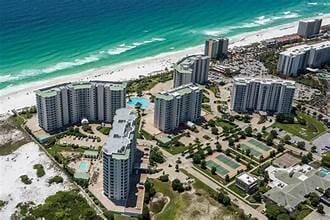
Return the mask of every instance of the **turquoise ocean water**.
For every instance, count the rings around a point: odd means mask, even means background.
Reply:
[[[326,0],[187,0],[58,0],[54,1],[40,0],[0,0],[0,90],[22,84],[75,73],[89,69],[156,55],[165,52],[179,50],[201,44],[209,36],[225,35],[231,37],[245,32],[258,30],[295,21],[304,18],[330,13],[330,2]]]

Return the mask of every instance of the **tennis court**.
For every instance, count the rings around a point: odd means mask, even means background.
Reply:
[[[207,166],[211,171],[212,167],[216,167],[216,173],[217,173],[222,176],[227,175],[225,174],[229,173],[229,171],[218,164],[214,162],[209,160],[209,161],[206,162]]]
[[[247,142],[251,144],[252,144],[257,147],[264,151],[268,151],[272,150],[272,148],[254,139],[252,139]]]
[[[240,167],[240,164],[237,163],[233,160],[226,156],[226,155],[221,154],[215,158],[217,158],[217,159],[230,167],[234,169],[238,169],[236,168]]]
[[[251,154],[257,158],[258,158],[263,154],[261,153],[260,152],[245,144],[240,144],[240,148],[244,150],[245,152],[248,148],[249,149]]]

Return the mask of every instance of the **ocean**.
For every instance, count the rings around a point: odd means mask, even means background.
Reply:
[[[330,12],[330,2],[326,0],[183,0],[58,0],[54,1],[38,0],[0,0],[0,90],[15,86],[79,72],[85,70],[157,55],[161,53],[179,50],[202,44],[206,38],[222,35],[232,37],[246,32],[250,32],[307,18],[325,14]]]

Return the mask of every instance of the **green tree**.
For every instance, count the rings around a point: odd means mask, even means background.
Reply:
[[[304,150],[305,148],[305,142],[303,141],[301,141],[297,143],[297,147],[300,149]]]
[[[195,153],[193,156],[193,163],[198,164],[200,164],[202,159],[201,155],[199,153]]]
[[[219,131],[217,127],[213,127],[212,126],[211,131],[213,135],[218,135],[219,133]]]
[[[229,196],[224,196],[223,201],[224,202],[222,202],[224,206],[229,206],[231,203],[231,198],[230,200]]]
[[[322,156],[321,162],[322,166],[324,166],[330,168],[330,152],[328,152]]]
[[[282,208],[275,204],[269,203],[270,204],[266,204],[266,213],[267,217],[271,220],[277,220],[277,216],[278,216],[283,213],[286,213],[286,211]]]
[[[318,194],[314,192],[312,192],[311,194],[310,192],[309,198],[312,206],[316,207],[318,206],[320,202],[320,198]]]
[[[244,130],[247,136],[250,137],[252,136],[252,128],[250,126],[248,127]]]
[[[161,163],[165,162],[165,158],[163,154],[158,147],[152,147],[150,153],[149,162],[150,160],[151,165],[154,165],[156,163]]]
[[[211,171],[211,172],[214,176],[216,173],[216,167],[214,166],[212,166]]]
[[[222,147],[219,142],[218,144],[217,142],[216,146],[216,150],[217,152],[221,152],[222,151]]]
[[[183,192],[184,190],[184,189],[183,185],[179,179],[174,179],[172,182],[172,187],[174,191]]]
[[[306,164],[310,163],[309,162],[309,160],[307,156],[305,155],[303,155],[301,159],[301,163]]]
[[[203,160],[201,162],[201,167],[202,169],[206,169],[207,167],[206,166],[206,162],[207,161]]]
[[[289,144],[288,143],[290,142],[291,138],[289,135],[285,135],[283,139],[285,143]]]
[[[283,152],[285,149],[283,144],[281,143],[280,142],[277,146],[277,150],[280,152]]]
[[[321,203],[319,206],[318,204],[317,211],[318,212],[321,214],[324,214],[325,212],[324,211],[324,207]]]
[[[221,190],[218,195],[217,199],[219,203],[223,203],[223,202],[225,195]]]
[[[277,216],[277,220],[290,220],[290,216],[288,214],[284,213],[281,214]]]

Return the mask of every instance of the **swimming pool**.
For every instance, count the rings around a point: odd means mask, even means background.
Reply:
[[[149,101],[148,98],[142,97],[132,97],[132,99],[131,97],[127,103],[129,105],[133,107],[134,107],[139,103],[141,104],[141,108],[143,109],[147,109],[149,105]]]
[[[88,161],[81,161],[79,165],[79,171],[82,172],[88,172],[89,166],[89,165]]]
[[[330,175],[330,171],[324,168],[323,168],[319,171],[319,175],[322,177],[324,177],[328,175],[329,173]]]

